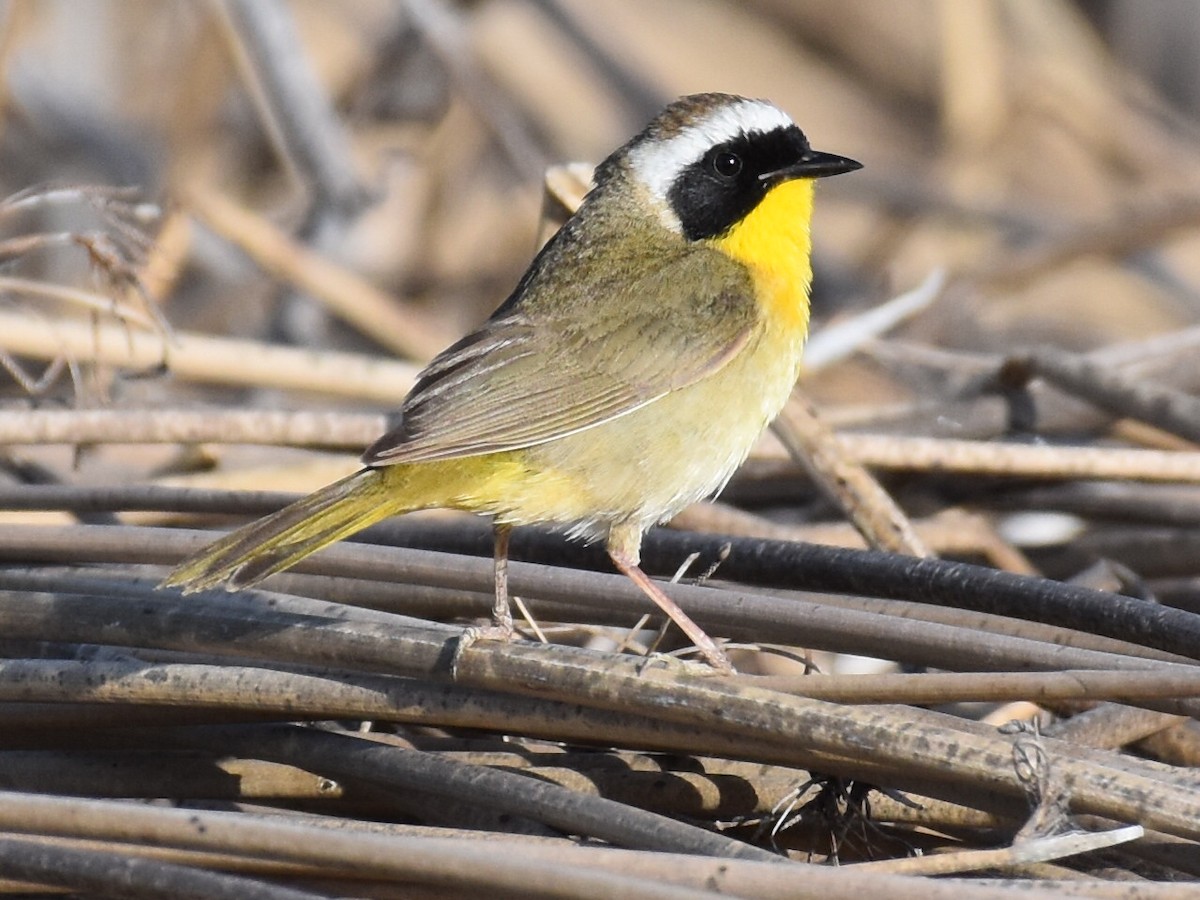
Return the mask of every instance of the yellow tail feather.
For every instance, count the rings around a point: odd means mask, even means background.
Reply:
[[[307,555],[395,514],[434,505],[430,498],[415,496],[409,491],[395,491],[392,482],[401,481],[399,467],[385,469],[364,469],[299,500],[275,513],[236,530],[180,564],[162,582],[163,587],[179,587],[188,593],[225,585],[231,590],[252,585],[294,564]]]

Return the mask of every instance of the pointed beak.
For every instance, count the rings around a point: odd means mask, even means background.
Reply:
[[[862,168],[862,164],[849,158],[817,151],[809,151],[801,160],[789,166],[760,175],[759,180],[772,185],[790,180],[804,178],[821,178],[849,172]]]

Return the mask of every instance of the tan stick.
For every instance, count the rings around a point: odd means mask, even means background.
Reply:
[[[819,420],[809,404],[792,399],[772,426],[775,433],[796,460],[802,463],[831,495],[872,547],[919,557],[932,557],[932,553],[921,540],[903,512],[871,474],[844,449],[831,429]]]
[[[187,206],[208,227],[237,246],[268,273],[313,296],[339,317],[379,344],[403,356],[425,361],[449,344],[455,336],[439,327],[424,313],[408,306],[401,300],[378,289],[361,277],[293,241],[265,219],[210,191],[193,189],[184,196]]]
[[[1093,700],[1138,701],[1200,696],[1200,672],[1176,669],[1114,671],[1068,670],[1053,672],[924,673],[908,674],[760,676],[749,680],[756,686],[832,702],[849,703],[902,703],[924,705],[960,702],[980,702]]]
[[[28,314],[0,309],[0,349],[15,355],[50,361],[65,355],[134,370],[146,370],[165,365],[176,378],[188,381],[321,392],[397,405],[411,386],[417,371],[414,366],[379,357],[326,351],[322,352],[268,345],[261,342],[210,337],[194,333],[176,333],[169,343],[157,334],[106,323],[58,320],[53,322]]]
[[[851,457],[870,467],[904,471],[938,471],[1024,477],[1105,479],[1156,482],[1200,482],[1200,453],[1089,447],[1061,447],[916,437],[899,437],[842,433],[837,440]]]
[[[258,444],[309,447],[360,449],[387,430],[386,416],[370,413],[346,413],[314,410],[292,411],[249,409],[175,409],[153,410],[96,409],[56,410],[0,410],[0,445],[78,444],[203,443]]]

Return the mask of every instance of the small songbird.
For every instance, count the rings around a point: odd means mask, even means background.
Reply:
[[[771,102],[708,92],[678,99],[596,168],[593,186],[577,211],[540,251],[510,296],[481,327],[444,351],[422,372],[403,405],[399,424],[364,452],[363,469],[221,539],[178,566],[162,584],[194,591],[225,584],[232,590],[250,585],[388,516],[440,506],[491,515],[495,523],[496,603],[488,638],[512,636],[506,576],[509,530],[516,525],[537,524],[564,528],[570,537],[603,542],[613,562],[680,626],[715,668],[733,671],[725,653],[638,566],[644,530],[721,489],[787,399],[797,378],[809,320],[810,230],[815,179],[861,168],[854,160],[812,150],[805,134]]]

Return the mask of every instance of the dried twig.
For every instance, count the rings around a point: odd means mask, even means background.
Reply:
[[[82,322],[62,321],[49,322],[31,315],[0,310],[0,348],[17,355],[52,361],[65,354],[137,372],[165,367],[181,380],[241,386],[258,385],[285,389],[315,391],[397,404],[411,386],[417,372],[414,366],[381,358],[329,351],[318,352],[265,344],[261,342],[212,337],[191,333],[176,333],[168,345],[157,335],[98,322],[94,327]]]
[[[853,873],[808,866],[798,874],[793,867],[746,860],[707,861],[697,856],[650,854],[606,848],[544,846],[510,837],[474,844],[452,838],[417,838],[324,828],[319,817],[300,822],[260,815],[133,806],[107,801],[69,799],[8,792],[3,795],[3,825],[12,830],[135,843],[145,842],[262,859],[272,859],[317,864],[333,871],[394,878],[412,882],[512,891],[528,897],[561,897],[564,887],[579,897],[629,896],[673,900],[681,894],[667,886],[679,883],[695,890],[733,890],[766,898],[850,897],[849,891],[885,890],[898,900],[993,900],[994,892],[961,885],[946,885],[896,877],[863,878]]]
[[[994,850],[971,850],[904,859],[882,860],[855,865],[854,869],[901,874],[946,874],[993,869],[1004,869],[1029,863],[1054,860],[1108,848],[1141,838],[1144,831],[1141,826],[1134,825],[1105,832],[1081,832],[1037,838]]]
[[[1039,673],[995,672],[984,674],[943,673],[800,676],[766,676],[755,679],[755,684],[804,696],[844,703],[903,703],[923,705],[976,701],[1005,702],[1024,699],[1040,703],[1083,700],[1132,701],[1200,696],[1200,672],[1151,670],[1145,671],[1100,672],[1086,669]],[[1148,725],[1153,731],[1175,722],[1175,718],[1151,711],[1131,711],[1146,712]],[[1051,732],[1064,737],[1072,734],[1070,726],[1065,723],[1061,732]],[[1147,731],[1117,745],[1145,736]]]
[[[264,219],[212,191],[197,188],[187,192],[185,204],[207,226],[242,250],[269,273],[317,298],[336,314],[371,339],[403,356],[418,360],[427,360],[449,343],[452,336],[425,314],[410,307],[398,298],[386,294],[357,275],[293,241]]]
[[[774,744],[787,755],[803,748],[841,755],[871,747],[871,757],[923,778],[981,778],[994,789],[1019,793],[1019,785],[1002,764],[1012,747],[1008,739],[949,717],[924,714],[914,719],[911,709],[839,707],[733,684],[727,679],[702,679],[556,646],[476,644],[458,656],[458,680],[463,686],[506,691],[608,709],[619,709]],[[329,665],[410,673],[441,671],[455,640],[444,629],[385,623],[378,613],[360,622],[305,616],[261,605],[235,614],[226,599],[215,605],[197,597],[181,603],[159,594],[172,609],[172,628],[165,632],[144,616],[139,620],[113,612],[122,604],[143,605],[152,594],[137,598],[128,595],[75,604],[67,597],[55,602],[58,627],[125,643],[208,644],[212,650],[309,660],[316,651]],[[1200,836],[1200,799],[1180,783],[1160,781],[1161,773],[1125,761],[1119,765],[1046,739],[1060,771],[1074,783],[1072,804],[1078,810],[1134,821],[1191,839]],[[5,609],[6,634],[45,633],[44,604],[33,594],[26,603]],[[222,639],[235,620],[242,636],[235,648]]]
[[[811,407],[793,399],[773,423],[773,431],[790,451],[793,457],[811,471],[818,482],[831,494],[871,546],[928,558],[932,554],[921,541],[907,518],[888,494],[862,466],[845,454],[832,431],[822,424]]]
[[[1200,442],[1200,400],[1186,393],[1143,381],[1134,381],[1112,370],[1110,366],[1054,348],[1042,348],[1011,358],[1006,366],[1006,376],[1024,381],[1032,377],[1042,377],[1061,389],[1083,398],[1113,414],[1137,419],[1193,442]]]
[[[512,104],[489,78],[469,49],[465,23],[456,11],[440,0],[407,0],[403,5],[406,16],[427,41],[456,83],[464,98],[489,128],[513,168],[531,181],[540,180],[548,162],[542,150],[534,140]]]
[[[893,470],[968,473],[1015,477],[1108,479],[1153,482],[1200,483],[1200,453],[1192,453],[1086,446],[1066,447],[1036,444],[1023,444],[843,433],[837,439],[850,457],[869,467]]]
[[[316,192],[316,205],[350,217],[367,199],[353,165],[354,155],[349,135],[334,114],[331,101],[308,60],[289,10],[282,3],[225,0],[223,7],[236,25],[238,34],[247,47],[243,57],[260,114],[278,138],[277,148],[296,167],[301,185]]]
[[[95,443],[219,443],[274,444],[358,450],[367,445],[386,429],[386,417],[376,414],[309,411],[292,412],[241,409],[235,410],[134,410],[88,409],[84,410],[0,410],[0,445],[18,444]]]

